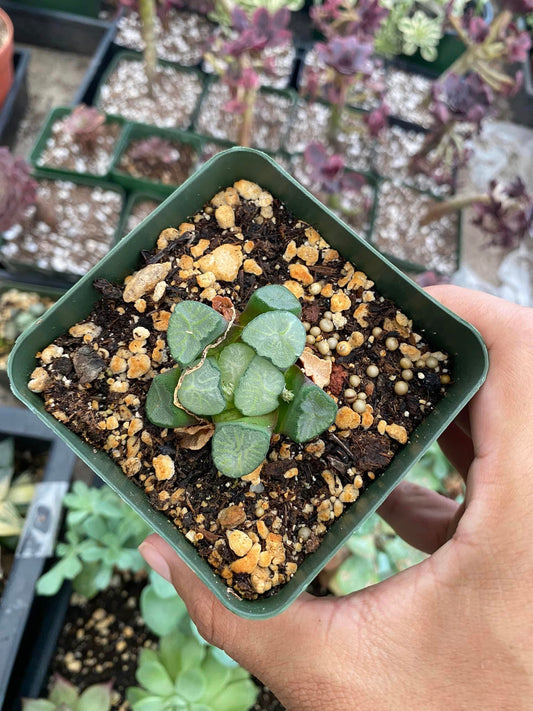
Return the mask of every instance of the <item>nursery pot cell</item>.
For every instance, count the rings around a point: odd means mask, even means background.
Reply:
[[[312,580],[349,537],[376,509],[431,444],[452,421],[483,382],[487,368],[486,348],[475,329],[435,301],[347,227],[266,155],[252,149],[234,148],[216,156],[203,166],[74,286],[42,319],[19,338],[10,358],[9,373],[14,393],[74,449],[78,456],[129,503],[179,554],[227,608],[244,617],[257,619],[271,617],[282,612],[303,592]],[[453,359],[453,381],[437,406],[411,434],[407,445],[401,448],[384,471],[330,527],[318,548],[301,562],[293,577],[284,585],[271,591],[271,597],[243,599],[230,589],[169,519],[151,506],[147,497],[105,452],[97,451],[47,412],[41,397],[28,389],[29,376],[37,365],[35,355],[77,322],[84,321],[99,298],[93,284],[96,278],[118,283],[139,268],[140,251],[153,249],[160,231],[188,220],[221,190],[242,179],[255,182],[282,202],[286,210],[318,231],[330,245],[359,270],[364,271],[374,283],[379,294],[389,299],[411,319],[433,348],[448,353]]]

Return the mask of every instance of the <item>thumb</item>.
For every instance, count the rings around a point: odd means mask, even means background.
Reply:
[[[147,563],[164,578],[173,584],[186,606],[202,637],[212,644],[222,649],[232,658],[270,686],[269,679],[274,679],[278,684],[283,670],[290,666],[294,675],[294,667],[300,657],[303,649],[316,650],[321,628],[326,631],[329,614],[321,601],[305,594],[295,601],[289,610],[274,618],[263,620],[242,619],[227,609],[223,605],[188,567],[168,544],[156,534],[152,534],[138,548]],[[313,630],[313,640],[309,633]]]

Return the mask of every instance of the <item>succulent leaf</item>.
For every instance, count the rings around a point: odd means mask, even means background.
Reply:
[[[140,606],[141,614],[145,622],[149,629],[159,636],[164,636],[171,629],[177,626],[179,623],[187,614],[186,606],[178,595],[174,592],[174,596],[164,598],[159,596],[152,585],[148,585],[142,590],[140,598]]]
[[[259,356],[255,356],[236,386],[234,397],[235,406],[246,416],[258,416],[267,414],[275,410],[279,404],[279,398],[285,386],[285,379],[281,371],[277,368],[266,358]]]
[[[278,368],[285,369],[293,365],[304,349],[306,338],[306,331],[301,321],[292,313],[285,311],[275,311],[261,314],[247,324],[242,333],[242,340],[255,349],[258,355],[266,357]]]
[[[206,689],[206,680],[203,674],[197,669],[191,668],[179,675],[175,684],[175,691],[181,696],[189,702],[195,702],[200,700],[204,694]]]
[[[185,374],[177,394],[180,403],[188,410],[200,416],[213,416],[223,411],[226,406],[226,401],[221,389],[221,373],[214,359],[207,358],[200,367]]]
[[[251,347],[241,343],[234,343],[225,347],[221,352],[217,363],[221,373],[221,385],[223,393],[230,399],[233,397],[235,387],[238,382],[255,356],[255,351]]]
[[[146,402],[146,410],[148,418],[151,422],[157,426],[165,428],[173,428],[186,427],[197,422],[194,418],[189,415],[183,410],[174,406],[174,392],[178,382],[181,372],[180,368],[177,367],[169,371],[156,375],[153,379],[148,392]]]
[[[186,366],[192,363],[202,352],[206,346],[215,341],[223,334],[227,327],[227,322],[222,316],[209,306],[201,302],[189,301],[182,301],[176,305],[170,318],[167,333],[167,341],[173,358],[182,366]]]
[[[247,424],[242,421],[217,424],[212,441],[212,454],[215,465],[220,472],[231,478],[239,478],[254,471],[265,459],[270,445],[271,432],[268,427]]]
[[[277,431],[287,435],[296,442],[305,442],[317,436],[326,429],[334,422],[337,412],[337,406],[334,400],[318,386],[309,381],[297,367],[293,367],[286,373],[287,388],[296,393],[295,397],[288,403],[283,403],[280,408],[280,418],[278,422]]]
[[[155,659],[144,661],[138,668],[136,674],[137,681],[145,687],[150,692],[162,696],[171,695],[174,691],[174,685],[167,671],[156,655]]]
[[[299,300],[293,295],[291,291],[284,286],[280,285],[267,285],[256,290],[251,296],[245,309],[239,319],[240,325],[245,325],[254,318],[262,313],[273,311],[287,311],[297,316],[301,315],[302,309]]]
[[[89,687],[83,691],[78,701],[76,711],[108,711],[111,705],[111,686],[108,684],[100,684]]]

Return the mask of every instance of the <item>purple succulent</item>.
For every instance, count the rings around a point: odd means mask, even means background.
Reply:
[[[342,156],[335,154],[329,155],[323,145],[314,141],[306,147],[304,154],[305,160],[310,172],[311,176],[320,186],[320,191],[330,194],[337,194],[342,192],[351,191],[358,192],[367,180],[361,175],[357,173],[345,172],[345,163]]]
[[[21,158],[14,157],[6,147],[0,147],[0,231],[4,231],[16,224],[23,218],[25,210],[36,202],[37,184],[30,174],[30,166]]]
[[[239,34],[236,38],[226,43],[224,47],[225,53],[234,57],[238,57],[248,52],[257,52],[269,47],[275,47],[285,44],[290,41],[292,34],[287,28],[290,20],[290,12],[287,8],[283,8],[272,14],[265,8],[260,8],[255,11],[250,20],[242,8],[234,8],[232,15],[232,29]]]
[[[383,102],[374,110],[364,116],[364,120],[368,127],[370,135],[377,138],[381,132],[388,124],[388,116],[390,115],[390,111],[389,107],[385,101],[381,101]]]
[[[493,93],[489,86],[484,82],[478,74],[473,73],[466,76],[459,76],[455,74],[450,74],[441,82],[435,83],[432,90],[433,105],[432,110],[435,117],[440,123],[446,123],[450,121],[457,121],[470,122],[479,125],[484,117],[488,114],[492,106],[494,99]]]
[[[373,52],[373,47],[371,43],[361,42],[355,37],[334,37],[326,43],[317,43],[317,49],[320,57],[325,64],[333,69],[340,74],[347,76],[351,76],[358,74],[369,75],[372,70],[372,63],[370,58]]]
[[[174,162],[176,158],[176,148],[173,143],[160,137],[156,136],[136,141],[131,144],[127,152],[128,158],[132,161],[144,161],[149,165],[170,164]]]
[[[527,58],[532,45],[532,39],[527,31],[520,31],[514,23],[509,24],[509,32],[505,40],[507,51],[507,61],[512,63],[517,62],[525,62]]]
[[[316,27],[328,38],[354,36],[371,41],[384,19],[388,16],[389,10],[380,6],[379,0],[360,0],[355,7],[350,0],[326,0],[323,4],[312,8],[310,14]]]
[[[105,122],[106,118],[105,114],[98,111],[98,109],[81,104],[74,109],[69,116],[64,119],[63,124],[63,130],[72,140],[87,144],[93,143],[100,133],[100,129]]]
[[[497,245],[506,248],[514,247],[527,238],[532,236],[533,222],[533,196],[529,195],[522,180],[518,177],[507,186],[503,186],[494,180],[489,183],[489,192],[486,200],[474,202],[473,207],[476,213],[473,223],[492,236],[490,244]]]

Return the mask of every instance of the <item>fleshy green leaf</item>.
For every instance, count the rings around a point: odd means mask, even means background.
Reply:
[[[228,682],[231,676],[231,668],[219,662],[213,654],[214,648],[210,650],[202,667],[205,674],[209,681],[208,687],[204,701],[209,701],[215,699]]]
[[[189,365],[200,355],[206,346],[216,341],[226,330],[228,323],[221,315],[209,306],[201,302],[189,301],[182,301],[176,305],[170,318],[167,333],[167,340],[172,356],[176,362],[183,366]]]
[[[144,691],[144,690],[137,687],[131,687],[127,689],[126,697],[131,706],[134,711],[162,711],[162,700],[160,696],[154,695]]]
[[[245,325],[260,314],[273,311],[286,311],[300,317],[302,310],[299,300],[294,296],[290,290],[281,285],[268,285],[258,289],[252,294],[244,311],[239,318],[239,324]]]
[[[141,593],[140,602],[141,615],[149,629],[159,636],[164,636],[174,629],[180,621],[187,613],[185,604],[174,590],[174,596],[164,598],[159,596],[153,586],[150,585],[145,587]]]
[[[320,388],[306,379],[298,368],[294,368],[287,374],[288,388],[296,393],[292,401],[281,406],[281,415],[278,424],[277,431],[287,435],[295,442],[305,442],[317,436],[327,429],[334,421],[337,414],[337,406],[334,400]]]
[[[81,695],[77,707],[77,711],[109,711],[111,704],[111,688],[109,684],[95,684],[86,689]]]
[[[213,359],[207,358],[199,368],[185,375],[178,392],[178,398],[181,404],[188,410],[200,416],[210,416],[218,414],[223,411],[226,406],[226,401],[222,393],[220,385],[221,373]]]
[[[159,656],[161,661],[164,665],[172,680],[175,681],[181,668],[182,658],[182,650],[187,638],[177,629],[161,638]]]
[[[285,386],[285,379],[281,371],[277,368],[267,359],[256,355],[235,387],[234,400],[235,405],[244,415],[251,416],[264,415],[277,409],[279,403],[278,399]]]
[[[251,679],[248,678],[237,681],[231,681],[221,693],[217,696],[216,703],[216,711],[245,711],[253,706],[257,697],[258,689]]]
[[[306,330],[298,317],[287,311],[276,311],[261,314],[248,323],[242,333],[242,340],[255,349],[258,355],[266,357],[277,367],[284,370],[292,366],[303,351],[306,340]]]
[[[190,635],[182,645],[182,653],[181,672],[186,671],[200,666],[207,653],[206,646],[199,643],[197,639],[191,636]]]
[[[54,595],[60,588],[65,579],[71,580],[79,574],[82,569],[82,565],[77,556],[73,554],[57,562],[53,567],[38,580],[36,586],[37,593],[40,595]]]
[[[238,478],[250,473],[260,465],[266,457],[270,443],[271,431],[266,427],[239,422],[221,423],[216,425],[215,433],[212,440],[212,454],[215,465],[220,472],[231,478]]]
[[[47,700],[39,699],[22,699],[22,711],[56,711],[57,708],[55,704]]]
[[[329,583],[329,588],[334,594],[339,596],[346,595],[363,588],[370,584],[379,582],[376,566],[374,559],[364,558],[357,555],[352,555],[342,563]]]
[[[171,598],[177,595],[176,590],[172,584],[166,580],[152,569],[149,574],[150,583],[155,592],[158,597],[163,598]]]
[[[59,675],[55,677],[54,682],[49,694],[49,700],[57,705],[64,704],[68,706],[74,706],[78,699],[78,691],[74,685]]]
[[[176,681],[175,690],[179,695],[184,697],[187,701],[192,702],[199,701],[202,697],[206,688],[206,679],[199,669],[191,668],[186,671],[180,673]]]
[[[141,661],[140,665],[137,670],[136,676],[138,681],[149,691],[160,696],[167,696],[173,693],[174,689],[174,685],[168,673],[160,661],[156,658],[155,660]]]
[[[91,515],[85,519],[82,525],[82,529],[87,536],[101,541],[102,538],[109,530],[104,520],[99,515]]]
[[[222,390],[228,399],[232,398],[236,385],[246,370],[250,363],[256,355],[254,349],[247,345],[242,343],[236,343],[226,346],[221,352],[218,361],[218,366],[221,373],[221,384]]]
[[[146,412],[149,420],[157,426],[162,427],[174,428],[185,427],[196,422],[196,420],[184,411],[174,405],[174,392],[178,382],[181,371],[180,368],[175,368],[167,372],[157,375],[153,379],[146,400]]]

